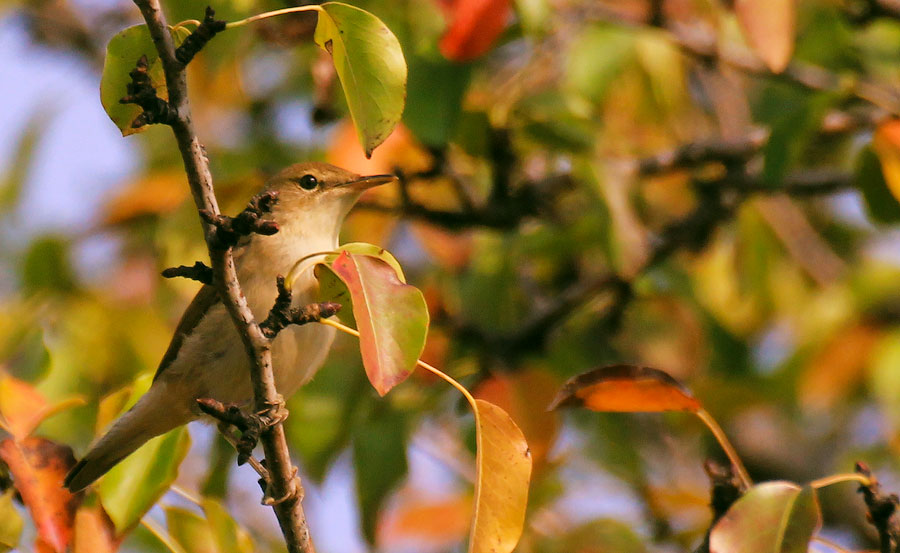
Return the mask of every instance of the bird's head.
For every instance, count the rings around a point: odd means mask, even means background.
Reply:
[[[304,234],[315,233],[331,234],[336,238],[344,218],[365,190],[377,186],[396,181],[396,177],[392,175],[362,176],[330,164],[318,162],[305,162],[289,166],[272,177],[266,185],[266,189],[276,191],[278,195],[278,201],[272,213],[283,232],[291,232],[292,227]]]

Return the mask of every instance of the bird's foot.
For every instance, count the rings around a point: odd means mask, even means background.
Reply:
[[[221,422],[232,425],[241,432],[241,436],[235,445],[238,453],[238,464],[243,465],[251,458],[253,450],[256,446],[263,431],[270,427],[280,423],[286,419],[288,414],[283,397],[278,395],[275,401],[265,404],[265,408],[254,413],[246,413],[238,404],[224,404],[216,400],[208,398],[201,398],[197,400],[200,410]]]
[[[281,497],[275,498],[271,496],[271,483],[261,479],[261,485],[264,485],[264,494],[261,504],[269,506],[274,506],[293,499],[300,501],[304,498],[305,492],[300,478],[297,473],[298,471],[297,467],[293,467],[291,478],[288,484],[288,490]]]
[[[283,422],[288,417],[289,413],[285,406],[285,399],[278,393],[274,401],[264,403],[265,408],[256,412],[256,417],[264,428],[270,427]]]

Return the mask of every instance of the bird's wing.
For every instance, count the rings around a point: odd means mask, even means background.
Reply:
[[[165,370],[174,362],[186,337],[190,335],[206,314],[210,308],[219,302],[218,293],[212,285],[204,285],[198,292],[181,317],[167,350],[164,355],[154,376],[154,383]]]
[[[217,291],[212,285],[204,285],[198,292],[183,314],[175,330],[174,334],[154,376],[154,382],[158,379],[162,372],[174,362],[186,337],[190,335],[206,314],[213,306],[220,302]],[[234,262],[239,265],[241,258],[247,250],[253,238],[253,235],[247,235],[240,238],[232,251]]]

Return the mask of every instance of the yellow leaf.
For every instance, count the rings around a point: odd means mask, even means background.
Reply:
[[[469,553],[509,553],[515,548],[523,529],[532,464],[530,451],[521,431],[505,411],[487,401],[476,399],[477,449],[477,476],[475,494],[475,511],[470,540]]]
[[[781,73],[787,66],[793,53],[796,28],[796,0],[736,0],[734,9],[740,26],[750,46],[773,73]]]

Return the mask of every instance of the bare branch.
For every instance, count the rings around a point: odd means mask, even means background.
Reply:
[[[214,235],[211,241],[216,249],[227,249],[235,246],[242,237],[255,233],[263,235],[272,235],[278,232],[279,228],[276,222],[262,219],[264,215],[270,211],[277,201],[277,191],[264,191],[253,197],[241,213],[234,217],[217,214],[205,209],[199,209],[199,215],[214,228]]]
[[[175,267],[168,268],[162,271],[161,275],[166,278],[172,278],[181,277],[191,279],[209,285],[213,285],[213,269],[198,260],[193,266],[187,266],[183,265]]]
[[[209,220],[218,221],[220,213],[214,191],[208,161],[193,126],[183,63],[176,58],[174,44],[158,0],[134,0],[144,18],[163,66],[169,95],[169,107],[176,116],[169,123],[177,141],[194,201],[199,212],[206,212]],[[269,340],[256,323],[238,281],[231,249],[219,247],[218,226],[206,220],[204,227],[216,288],[241,338],[250,361],[250,371],[255,409],[266,409],[282,401],[276,389]],[[263,430],[261,438],[270,477],[266,494],[279,498],[270,502],[274,509],[290,553],[309,553],[314,551],[301,501],[303,488],[297,483],[296,470],[291,461],[282,424],[276,423]]]
[[[859,492],[863,494],[864,500],[868,508],[868,520],[878,530],[880,545],[880,553],[896,553],[900,544],[900,518],[898,518],[898,506],[900,506],[900,500],[896,494],[887,495],[883,493],[877,480],[867,465],[862,462],[856,462],[856,472],[869,478],[870,482],[869,486],[860,486]]]
[[[204,19],[201,23],[183,42],[175,51],[175,56],[177,60],[186,66],[201,49],[218,33],[225,30],[227,21],[215,19],[215,12],[212,7],[207,6]]]
[[[292,292],[286,288],[284,276],[278,275],[277,282],[278,296],[266,319],[259,325],[263,332],[269,339],[274,339],[280,331],[290,325],[302,325],[318,321],[335,315],[341,308],[340,304],[332,302],[313,303],[302,307],[291,308]]]

